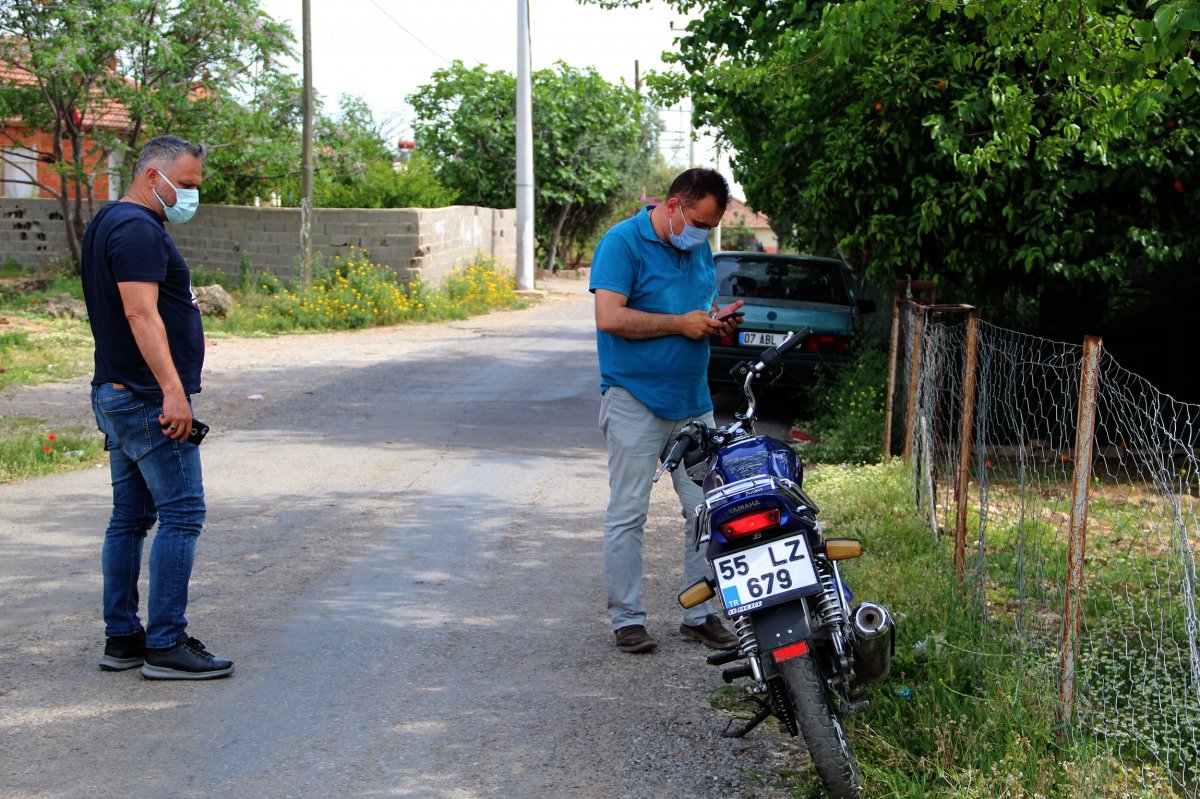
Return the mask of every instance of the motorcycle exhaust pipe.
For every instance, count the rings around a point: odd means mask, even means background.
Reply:
[[[881,681],[886,678],[890,670],[891,659],[895,646],[895,629],[893,621],[887,609],[875,603],[864,602],[855,611],[852,618],[855,683],[863,684]]]

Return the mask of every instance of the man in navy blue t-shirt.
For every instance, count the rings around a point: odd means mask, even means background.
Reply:
[[[95,368],[91,391],[94,414],[109,453],[113,492],[113,510],[102,547],[103,599],[107,646],[99,667],[110,672],[140,666],[148,679],[208,679],[232,674],[233,662],[214,656],[187,633],[186,607],[196,539],[204,525],[205,506],[198,444],[188,440],[194,428],[190,397],[199,391],[205,349],[201,315],[192,290],[189,269],[165,228],[164,219],[180,225],[191,218],[199,204],[203,147],[170,135],[151,139],[141,151],[128,194],[101,209],[84,232],[81,278],[95,344]],[[139,618],[138,581],[145,537],[156,520],[159,524],[150,553],[150,584],[145,628]]]

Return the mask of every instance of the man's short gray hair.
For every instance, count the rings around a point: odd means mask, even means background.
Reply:
[[[193,143],[179,137],[168,135],[162,135],[149,140],[142,149],[137,161],[134,173],[135,177],[143,173],[149,165],[167,165],[173,163],[182,155],[191,155],[203,161],[205,154],[205,146]]]

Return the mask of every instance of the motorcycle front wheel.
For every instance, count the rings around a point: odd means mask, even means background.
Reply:
[[[784,661],[779,667],[795,712],[797,723],[807,745],[815,768],[830,799],[858,799],[862,790],[858,770],[844,730],[833,708],[832,699],[816,664],[811,657],[801,656]]]

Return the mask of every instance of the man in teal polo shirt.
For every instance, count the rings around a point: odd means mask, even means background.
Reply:
[[[604,557],[608,607],[617,645],[624,652],[650,652],[657,644],[645,628],[646,610],[638,597],[642,576],[642,542],[653,477],[661,451],[692,418],[714,423],[706,376],[710,336],[731,333],[738,323],[735,317],[724,323],[714,319],[716,294],[715,268],[707,234],[719,224],[729,199],[729,188],[721,174],[709,169],[689,169],[674,179],[664,203],[647,208],[610,229],[597,246],[592,263],[590,289],[594,294],[602,399],[599,420],[607,441],[611,496],[605,518]],[[672,475],[684,516],[684,588],[710,574],[703,551],[696,551],[687,539],[690,522],[704,495],[681,468]],[[723,627],[710,602],[684,611],[680,632],[715,649],[730,649],[738,639]],[[741,300],[726,310],[740,308]]]

